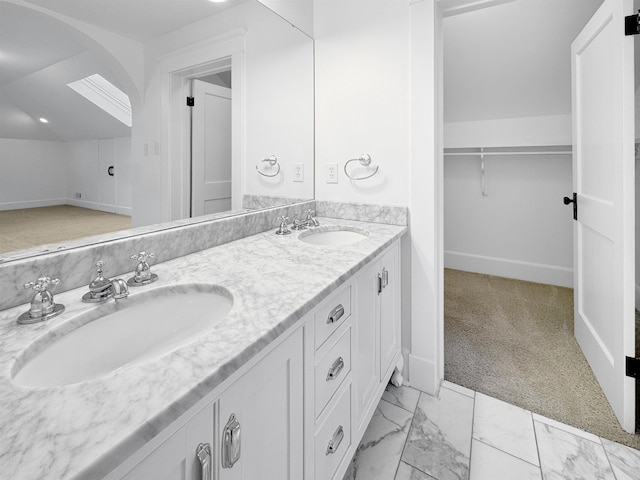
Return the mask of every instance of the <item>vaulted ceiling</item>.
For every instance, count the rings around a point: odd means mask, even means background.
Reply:
[[[64,23],[38,11],[54,12],[128,37],[141,43],[232,7],[246,0],[231,0],[223,4],[213,3],[207,0],[93,0],[0,0],[0,138],[13,138],[62,141],[130,136],[130,129],[67,87],[67,83],[98,73],[118,87],[123,89],[105,62],[83,44],[80,38]],[[37,120],[42,116],[50,122],[44,125]]]

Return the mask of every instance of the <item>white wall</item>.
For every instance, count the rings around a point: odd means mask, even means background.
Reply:
[[[562,204],[562,197],[572,191],[572,156],[562,155],[518,156],[485,156],[487,197],[482,195],[480,157],[448,156],[444,160],[445,265],[450,268],[566,286],[573,285],[572,209]]]
[[[131,141],[128,136],[123,138],[67,142],[8,139],[0,139],[0,210],[4,210],[66,204],[130,215],[132,174],[131,169]],[[101,159],[103,164],[114,165],[116,169],[116,177],[109,177],[105,169],[100,169]],[[109,201],[105,201],[105,187],[112,190]],[[75,195],[76,191],[82,195],[79,200]]]
[[[364,2],[335,0],[315,2],[314,27],[316,46],[316,199],[399,205],[408,205],[410,196],[408,185],[410,154],[410,100],[411,34],[409,2],[388,1]],[[378,173],[370,179],[356,182],[347,179],[343,169],[346,161],[363,153],[371,154],[373,165],[379,166]],[[326,183],[326,170],[329,163],[338,163],[338,184]],[[356,162],[349,165],[349,170],[359,175],[367,175],[369,171],[362,169]]]
[[[402,277],[403,296],[402,309],[402,332],[403,350],[411,384],[426,392],[436,393],[443,374],[441,322],[442,315],[441,206],[439,202],[441,175],[439,169],[442,141],[439,126],[443,116],[440,103],[442,64],[438,6],[435,0],[408,2],[389,0],[366,2],[355,0],[325,0],[314,2],[314,29],[316,41],[316,199],[409,206],[411,231],[403,240]],[[345,161],[368,152],[380,170],[373,179],[360,182],[347,181],[343,172]],[[338,163],[338,184],[326,184],[326,163]]]
[[[452,148],[510,146],[514,147],[523,146],[537,146],[570,145],[572,141],[572,135],[571,114],[537,116],[453,122],[447,122],[444,134],[444,140],[445,148]]]
[[[313,37],[313,0],[258,0],[311,37]]]
[[[181,217],[181,208],[175,200],[176,194],[188,184],[180,165],[176,169],[177,156],[187,153],[188,146],[171,140],[170,123],[181,117],[185,122],[188,111],[182,103],[178,106],[167,102],[167,97],[171,92],[163,70],[168,64],[189,66],[207,63],[216,57],[203,60],[205,55],[211,55],[233,35],[243,31],[243,66],[245,73],[243,90],[239,92],[233,79],[234,95],[241,95],[244,129],[240,141],[243,181],[247,194],[278,196],[297,198],[313,198],[313,54],[312,41],[258,2],[246,2],[238,6],[158,38],[146,45],[145,55],[148,83],[144,106],[139,112],[139,123],[145,143],[161,146],[159,154],[152,150],[148,156],[140,156],[135,168],[140,185],[134,192],[134,226],[155,223]],[[256,172],[255,167],[261,159],[272,154],[278,156],[282,173],[274,182],[266,181]],[[293,163],[304,163],[305,182],[293,182]]]
[[[0,210],[5,210],[46,206],[61,204],[65,203],[67,181],[66,174],[66,168],[65,149],[62,143],[54,141],[43,141],[12,139],[0,139]]]
[[[67,203],[71,205],[126,215],[131,215],[131,201],[133,176],[132,167],[131,140],[128,136],[120,138],[66,142],[67,166],[67,186],[66,193]],[[115,172],[114,178],[108,175],[107,170],[108,165],[113,165]],[[80,193],[81,197],[77,198],[75,193]]]

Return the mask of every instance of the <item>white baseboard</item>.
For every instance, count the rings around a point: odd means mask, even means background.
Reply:
[[[98,205],[96,202],[92,202],[84,200],[72,198],[68,198],[65,203],[69,205],[78,207],[83,208],[98,210]]]
[[[127,207],[117,206],[115,208],[115,213],[120,215],[131,216],[132,216],[132,211],[131,207]]]
[[[131,207],[126,207],[110,205],[102,204],[95,202],[85,201],[87,200],[74,199],[68,198],[64,203],[74,206],[111,213],[121,214],[122,215],[131,216],[132,211]]]
[[[441,379],[437,378],[437,373],[435,362],[410,354],[409,357],[409,385],[414,388],[431,395],[437,395],[438,390]]]
[[[573,269],[564,267],[505,259],[501,258],[475,255],[457,252],[445,251],[444,256],[445,268],[454,269],[497,276],[566,287],[573,288]]]
[[[57,199],[34,200],[15,202],[10,202],[0,203],[0,211],[33,208],[52,206],[59,205],[63,205],[67,203],[67,200],[63,198]]]

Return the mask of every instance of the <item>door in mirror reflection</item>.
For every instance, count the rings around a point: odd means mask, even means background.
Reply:
[[[231,105],[231,88],[210,83],[194,78],[192,86],[194,105],[192,109],[191,166],[191,217],[228,211],[232,209],[232,193],[231,162],[232,158]]]

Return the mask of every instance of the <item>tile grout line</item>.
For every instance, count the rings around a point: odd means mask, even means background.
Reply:
[[[474,431],[475,427],[476,405],[476,393],[474,389],[474,394],[472,398],[473,402],[472,416],[471,423],[471,432],[469,456],[469,480],[471,480],[471,466],[473,450]]]
[[[530,410],[529,412],[529,416],[530,415],[533,428],[534,438],[536,447],[536,451],[538,459],[539,464],[538,468],[539,468],[541,478],[543,478],[544,477],[542,469],[542,464],[539,446],[538,442],[538,438],[536,426],[536,423],[533,418],[533,414]]]
[[[609,454],[607,450],[602,443],[602,441],[600,442],[604,451],[605,455],[606,458],[614,478],[615,479],[617,479],[617,476],[613,467],[613,465],[609,456]]]
[[[472,440],[473,440],[486,446],[492,449],[505,454],[509,456],[510,457],[525,463],[534,467],[540,470],[540,466],[534,464],[515,455],[511,453],[505,451],[493,445],[489,444],[484,441],[477,439],[473,438]]]
[[[403,460],[404,454],[410,433],[413,426],[413,423],[415,419],[415,414],[419,405],[421,397],[424,393],[419,390],[417,390],[419,393],[415,408],[414,409],[407,433],[400,457],[396,470],[396,472],[394,476],[394,480],[396,478],[400,465]],[[416,468],[407,462],[404,462],[412,468]],[[404,410],[407,411],[409,410]],[[422,472],[425,473],[427,472]]]

